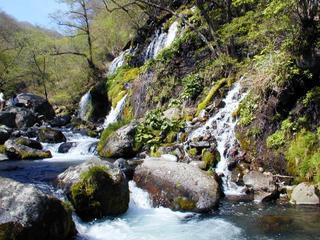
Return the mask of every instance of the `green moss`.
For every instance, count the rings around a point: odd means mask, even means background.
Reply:
[[[5,146],[4,145],[0,145],[0,152],[1,154],[5,154]]]
[[[168,133],[165,140],[166,143],[174,143],[176,141],[177,137],[177,133],[173,131],[172,131]]]
[[[285,155],[288,162],[288,168],[291,173],[295,176],[297,181],[313,181],[316,183],[320,183],[320,135],[317,133],[313,133],[305,130],[301,130],[297,135],[294,140],[290,143],[289,147]]]
[[[196,207],[196,203],[194,201],[184,197],[179,197],[177,198],[176,198],[174,202],[176,203],[174,204],[177,204],[179,210],[188,211],[192,210]]]
[[[196,156],[197,156],[198,152],[199,151],[195,148],[191,148],[188,150],[188,154],[193,157]]]
[[[89,220],[87,214],[91,215],[98,216],[100,215],[102,211],[100,211],[101,203],[98,196],[100,187],[99,186],[101,179],[111,179],[107,172],[108,168],[104,166],[94,166],[80,176],[80,181],[76,183],[71,186],[71,201],[76,210],[77,211],[81,212],[81,216],[86,220]]]
[[[197,114],[199,114],[201,110],[205,109],[211,102],[213,98],[222,87],[227,83],[227,79],[222,79],[217,82],[216,82],[209,92],[205,99],[198,105],[198,109]]]
[[[215,167],[219,160],[214,153],[213,153],[206,149],[205,148],[202,152],[202,161],[204,161],[205,162],[206,170],[211,169],[209,168]]]
[[[118,102],[121,98],[127,94],[127,91],[125,86],[128,82],[129,83],[135,79],[141,74],[142,70],[141,68],[131,68],[125,67],[118,69],[118,70],[115,75],[111,76],[108,80],[107,82],[108,88],[108,96],[111,102],[112,102],[112,106],[115,107]]]
[[[115,123],[111,124],[105,129],[104,130],[101,135],[97,148],[97,150],[100,156],[107,157],[108,154],[105,152],[104,151],[104,147],[110,135],[125,125],[129,123],[128,122],[124,120],[125,121],[119,121]]]
[[[306,96],[305,97],[302,102],[305,107],[311,106],[310,105],[310,104],[316,101],[317,102],[319,102],[320,98],[320,87],[315,87],[315,88],[308,92]]]

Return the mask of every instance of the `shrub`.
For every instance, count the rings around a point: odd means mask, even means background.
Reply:
[[[183,79],[182,81],[184,85],[184,89],[182,95],[182,99],[185,100],[195,100],[201,93],[203,89],[203,79],[197,74],[193,75],[190,75]]]
[[[320,180],[320,149],[319,151],[320,145],[320,137],[319,133],[313,133],[309,131],[303,130],[297,134],[295,139],[291,142],[289,147],[286,153],[286,160],[287,158],[290,173],[296,176],[298,181],[313,181],[319,184]]]

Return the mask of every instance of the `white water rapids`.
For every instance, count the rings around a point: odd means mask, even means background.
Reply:
[[[217,150],[219,151],[221,158],[218,164],[216,169],[216,173],[223,175],[223,181],[224,193],[227,195],[236,195],[243,194],[243,187],[240,187],[231,181],[231,173],[228,169],[229,159],[229,152],[235,145],[237,141],[235,134],[235,129],[237,122],[237,120],[233,118],[233,114],[238,108],[240,103],[246,95],[241,92],[241,81],[236,82],[223,101],[225,105],[223,108],[219,109],[219,111],[207,121],[205,125],[195,130],[190,134],[189,139],[191,139],[199,136],[203,136],[209,131],[216,138],[217,144]]]
[[[116,123],[121,117],[121,115],[123,112],[124,107],[126,102],[127,96],[126,94],[117,104],[118,105],[114,108],[112,107],[111,111],[109,113],[106,117],[105,121],[103,125],[103,128],[107,128],[110,124]]]

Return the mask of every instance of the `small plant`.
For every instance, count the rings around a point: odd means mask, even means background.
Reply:
[[[203,83],[202,85],[203,79],[197,74],[195,75],[190,75],[182,80],[182,81],[184,85],[184,89],[182,95],[182,99],[185,100],[194,100],[200,95],[203,90]]]

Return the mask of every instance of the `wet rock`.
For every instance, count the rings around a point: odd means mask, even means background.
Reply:
[[[46,195],[31,185],[22,184],[15,181],[3,178],[0,178],[0,200],[1,204],[0,211],[0,239],[7,239],[40,240],[46,239],[49,240],[65,240],[73,238],[71,237],[76,234],[75,226],[72,220],[71,211],[59,200],[51,196]]]
[[[0,144],[3,144],[10,138],[11,134],[11,129],[6,127],[7,126],[0,126]]]
[[[133,157],[136,153],[134,150],[134,135],[136,128],[136,123],[132,123],[130,124],[125,126],[121,128],[115,132],[110,135],[103,144],[104,145],[103,149],[99,153],[100,156],[111,158],[128,158]]]
[[[50,151],[43,151],[42,149],[42,145],[36,141],[30,139],[24,138],[19,138],[17,139],[10,139],[6,141],[4,145],[5,147],[5,152],[9,159],[18,160],[34,160],[38,159],[51,158],[52,156]]]
[[[0,112],[0,125],[3,125],[9,128],[16,128],[15,117],[16,119],[16,114],[12,112],[5,111],[1,111],[3,112]]]
[[[254,200],[257,202],[265,202],[273,200],[280,196],[276,185],[273,178],[272,174],[267,175],[257,171],[252,171],[243,176],[243,181],[246,186],[251,188],[254,192]]]
[[[15,113],[15,123],[16,127],[20,129],[24,128],[28,128],[34,126],[38,121],[38,119],[34,112],[26,108],[13,107],[9,109],[10,112]]]
[[[180,109],[176,108],[170,108],[163,113],[166,118],[171,121],[176,120],[177,120],[181,119],[182,115],[182,111]]]
[[[129,203],[129,191],[127,179],[120,169],[107,162],[99,160],[91,160],[75,167],[71,167],[61,174],[58,177],[59,186],[63,188],[74,207],[76,212],[82,220],[89,221],[102,218],[108,216],[114,216],[125,213],[127,211]]]
[[[161,155],[165,155],[169,154],[175,156],[178,160],[182,160],[184,157],[184,151],[182,146],[180,145],[176,145],[172,146],[163,146],[159,147],[158,151]]]
[[[301,205],[316,205],[320,204],[319,194],[318,196],[317,194],[317,190],[315,186],[309,183],[301,183],[295,187],[294,188],[292,192],[290,202],[294,204]]]
[[[132,180],[133,178],[134,173],[136,166],[136,165],[129,164],[129,161],[122,158],[120,158],[114,162],[114,165],[120,169],[126,176],[128,180]]]
[[[50,126],[53,127],[63,127],[67,125],[71,122],[71,116],[69,115],[66,115],[62,116],[58,116],[54,118],[54,119],[49,122]]]
[[[57,143],[66,142],[66,138],[63,133],[59,130],[57,130],[50,128],[40,128],[38,134],[38,138],[40,142],[49,143]]]
[[[215,179],[215,176],[212,176],[196,167],[189,164],[164,161],[160,159],[146,159],[143,164],[138,167],[135,172],[134,179],[138,186],[149,192],[155,206],[162,206],[181,211],[207,212],[216,207],[220,197],[219,185]]]
[[[16,98],[19,104],[27,105],[28,102],[31,103],[30,109],[35,113],[39,115],[43,115],[46,120],[50,120],[54,118],[55,114],[54,110],[51,104],[45,99],[39,96],[29,93],[21,93],[23,94],[19,94]]]
[[[70,149],[77,146],[77,143],[73,142],[65,142],[67,143],[63,143],[59,146],[58,151],[60,153],[68,153]]]
[[[164,154],[160,156],[161,160],[166,161],[173,162],[177,162],[178,160],[178,159],[175,155],[169,154]]]
[[[202,122],[204,122],[208,120],[210,116],[208,112],[206,110],[202,110],[199,114],[198,119]]]

